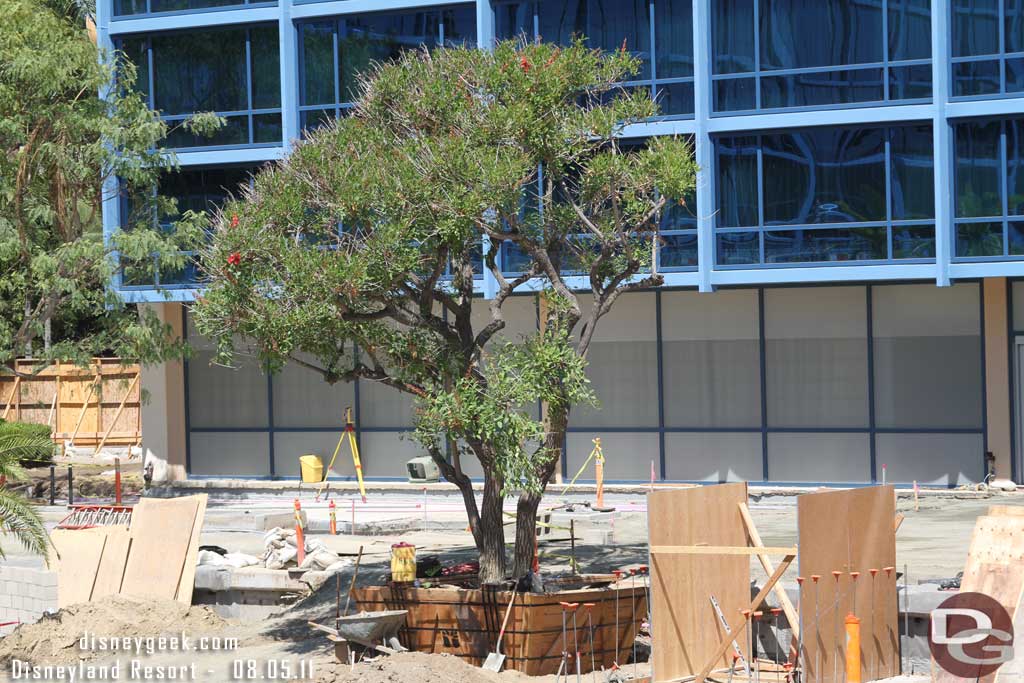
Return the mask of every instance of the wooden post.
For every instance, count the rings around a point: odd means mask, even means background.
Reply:
[[[55,377],[55,389],[46,425],[51,427],[52,433],[56,433],[56,425],[54,420],[57,406],[60,388],[59,375]]]
[[[743,632],[744,617],[730,623],[730,630],[733,635],[726,635],[717,648],[716,653],[704,666],[695,679],[695,683],[703,683],[714,668],[716,663],[723,657],[737,636]],[[748,611],[755,611],[760,604],[781,578],[791,563],[795,559],[795,555],[786,555],[778,567],[751,602]]]
[[[13,403],[14,399],[17,394],[20,383],[22,378],[20,376],[16,376],[3,413],[0,419],[6,420]]]
[[[90,403],[93,391],[101,380],[102,375],[98,372],[87,389],[86,394],[83,399],[83,405],[77,420],[75,428],[70,437],[69,442],[74,446],[74,440],[78,433],[83,421]]]
[[[773,590],[788,621],[793,635],[791,640],[794,644],[798,641],[800,624],[798,615],[784,588],[780,584],[776,584]],[[756,547],[764,545],[754,523],[747,504],[740,502],[739,507],[740,513],[746,528],[751,544]],[[774,566],[767,554],[759,553],[757,557],[767,575],[771,576],[774,572]]]
[[[141,372],[135,375],[119,405],[109,425],[103,435],[94,452],[94,455],[98,455],[113,430],[131,394],[139,380]]]

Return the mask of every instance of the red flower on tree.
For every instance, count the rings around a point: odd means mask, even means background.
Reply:
[[[233,214],[231,218],[231,227],[234,228],[238,227],[239,223],[239,218],[237,214]]]
[[[522,56],[520,64],[523,71],[528,73],[531,69],[531,65],[526,56]]]
[[[232,252],[228,257],[227,262],[229,266],[236,266],[240,265],[241,261],[241,254],[238,252]]]

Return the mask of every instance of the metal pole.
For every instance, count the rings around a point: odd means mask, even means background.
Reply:
[[[55,465],[51,464],[49,467],[50,478],[49,479],[50,483],[49,502],[51,506],[55,505],[55,499],[56,495],[55,486]]]
[[[120,464],[120,459],[116,457],[114,461],[115,467],[115,503],[118,507],[122,505],[121,469]]]
[[[67,469],[68,498],[68,505],[69,507],[73,505],[73,469],[70,464]]]

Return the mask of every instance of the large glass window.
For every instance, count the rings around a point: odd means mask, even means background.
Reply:
[[[250,166],[237,166],[222,168],[200,169],[183,169],[165,175],[160,181],[159,192],[161,196],[175,200],[177,208],[176,214],[160,217],[161,225],[166,230],[170,230],[177,219],[186,211],[205,212],[211,215],[231,197],[236,196],[242,188],[250,183],[255,168]],[[156,286],[195,285],[198,273],[193,263],[189,262],[185,267],[179,269],[161,268],[158,264],[156,281],[140,280],[132,275],[134,269],[127,263],[122,270],[122,285],[127,286]],[[123,196],[121,204],[122,228],[127,229],[145,217],[138,216],[140,211],[148,211],[148,205],[134,201],[131,197]]]
[[[473,4],[445,7],[354,15],[300,24],[300,113],[303,128],[313,128],[340,115],[350,107],[359,94],[359,77],[374,63],[395,59],[408,49],[463,46],[470,47],[476,46],[476,12]]]
[[[171,129],[166,142],[167,146],[177,148],[266,144],[282,144],[278,31],[277,25],[262,25],[253,27],[154,34],[122,40],[117,47],[139,68],[136,87],[147,96],[151,107],[159,112]],[[226,119],[226,125],[209,137],[188,132],[181,124],[196,112],[214,112]]]
[[[273,6],[277,4],[277,0],[114,0],[113,7],[114,16],[138,15],[169,12],[175,13],[231,7],[242,5],[251,6]]]
[[[922,100],[931,98],[930,43],[930,0],[720,0],[712,4],[713,77],[713,111],[734,112]]]
[[[664,116],[690,116],[694,111],[692,9],[692,0],[628,0],[609,2],[594,0],[537,0],[533,2],[502,2],[496,5],[495,35],[499,39],[524,38],[566,44],[578,37],[586,38],[588,45],[605,50],[627,50],[642,61],[641,71],[624,86],[632,88],[646,88],[656,97]]]
[[[955,125],[956,258],[1024,258],[1024,119],[988,120],[966,121]]]
[[[952,0],[952,60],[953,96],[988,96],[1024,93],[1024,3],[1019,0]]]
[[[716,144],[718,209],[716,213],[717,261],[718,266],[780,265],[817,262],[840,263],[934,258],[932,131],[928,124],[884,128],[834,127],[717,138]]]

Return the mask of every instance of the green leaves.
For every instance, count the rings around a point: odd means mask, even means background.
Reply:
[[[31,553],[45,555],[48,544],[48,538],[42,521],[35,509],[22,497],[8,489],[6,485],[0,485],[0,530],[9,533]],[[24,428],[13,424],[0,422],[0,476],[12,481],[23,477],[24,473],[17,461],[23,459],[36,459],[48,452],[52,456],[53,444],[48,435],[42,436],[26,432]],[[0,558],[6,557],[0,547]]]
[[[217,215],[201,262],[210,287],[193,315],[200,332],[217,339],[221,361],[229,363],[236,344],[253,351],[272,371],[297,358],[321,371],[327,382],[361,377],[416,396],[416,438],[435,454],[446,441],[481,461],[486,478],[510,491],[542,492],[561,445],[566,415],[574,405],[597,401],[586,378],[586,352],[596,324],[621,290],[659,283],[651,258],[664,204],[693,190],[696,168],[687,142],[665,138],[637,147],[619,139],[628,124],[658,113],[649,96],[619,86],[640,68],[637,60],[624,52],[600,53],[579,42],[568,47],[504,42],[490,51],[456,49],[410,52],[394,63],[378,65],[361,79],[361,97],[348,117],[314,132],[284,160],[259,172],[252,189]],[[542,331],[516,338],[503,337],[505,303],[532,278],[531,288],[542,291]],[[585,312],[563,277],[568,270],[586,277],[596,301]],[[501,271],[494,250],[507,241],[519,249],[523,276]],[[481,259],[499,286],[493,301],[478,300]]]

